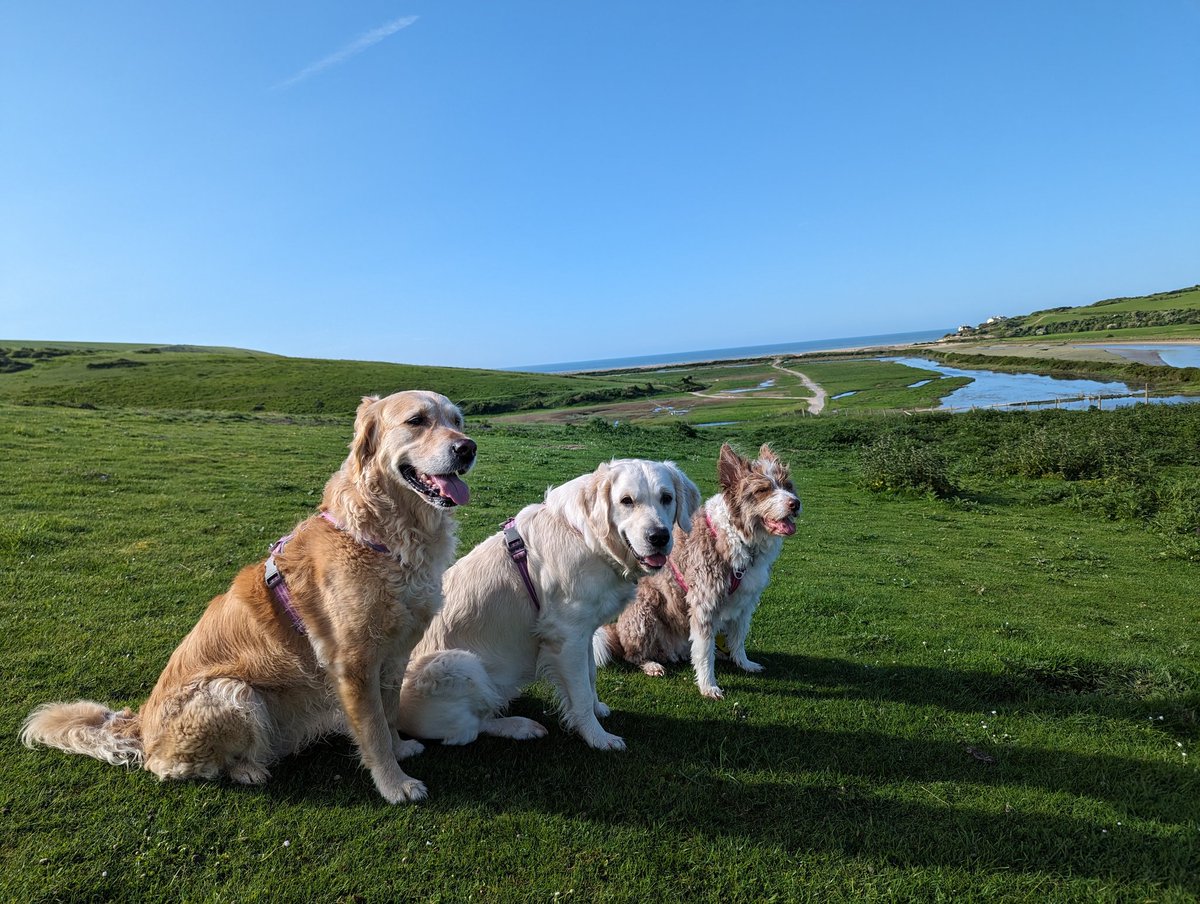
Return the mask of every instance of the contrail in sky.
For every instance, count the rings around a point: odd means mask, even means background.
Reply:
[[[344,47],[308,66],[289,78],[272,86],[276,90],[287,89],[302,81],[331,67],[337,65],[362,52],[393,34],[417,22],[418,16],[405,16],[391,21],[365,33]]]

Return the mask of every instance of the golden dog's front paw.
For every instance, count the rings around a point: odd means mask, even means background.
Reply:
[[[703,696],[712,699],[723,699],[724,695],[722,689],[714,685],[709,687],[701,687],[700,691]]]
[[[428,792],[424,782],[407,776],[400,778],[383,781],[377,781],[377,786],[381,794],[391,804],[420,801],[427,798]]]

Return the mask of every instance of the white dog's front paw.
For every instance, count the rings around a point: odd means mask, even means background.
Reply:
[[[611,710],[607,705],[602,702],[597,700],[594,704],[594,712],[597,718],[605,718],[611,714]]]
[[[655,677],[661,677],[665,675],[665,669],[663,665],[657,662],[649,661],[641,664],[641,669],[646,676]]]
[[[397,737],[393,739],[393,753],[397,760],[405,759],[422,753],[425,749],[422,743],[414,739],[406,740]]]
[[[586,742],[595,749],[602,750],[625,750],[626,746],[625,741],[620,737],[603,731],[599,736],[586,738]]]
[[[724,695],[722,689],[715,685],[705,687],[700,687],[700,691],[703,696],[712,699],[723,699]]]
[[[761,664],[744,658],[741,660],[734,663],[743,670],[749,673],[758,673],[764,671],[765,667]]]

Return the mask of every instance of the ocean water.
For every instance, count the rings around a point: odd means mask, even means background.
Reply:
[[[528,372],[551,373],[565,373],[654,367],[746,358],[754,358],[870,347],[902,345],[934,341],[954,331],[947,329],[799,341],[767,345],[724,348],[627,357],[508,367],[501,369]]]

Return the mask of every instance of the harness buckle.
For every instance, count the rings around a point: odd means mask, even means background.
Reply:
[[[267,587],[272,590],[284,581],[283,577],[276,564],[273,555],[265,561],[265,582]]]

